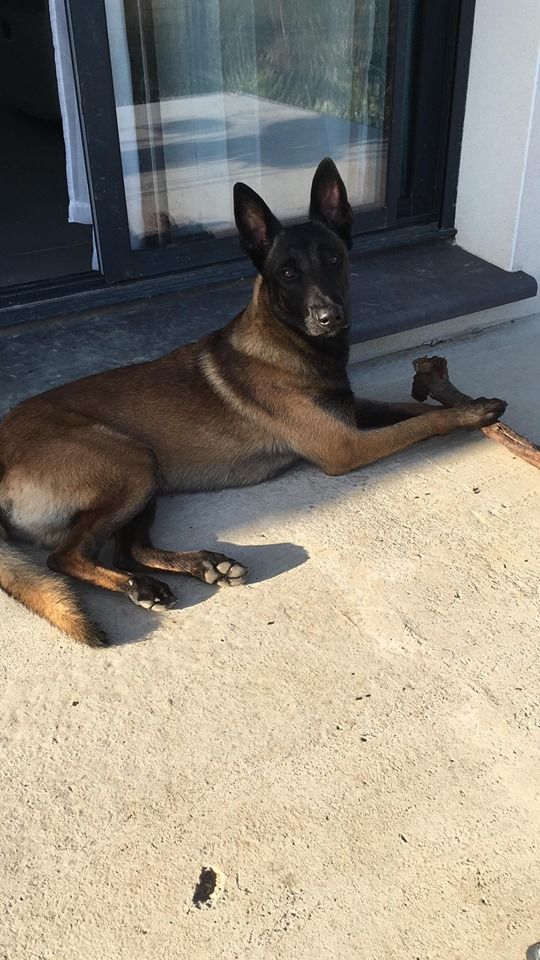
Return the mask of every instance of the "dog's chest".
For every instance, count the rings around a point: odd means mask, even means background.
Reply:
[[[163,492],[174,492],[219,489],[256,484],[271,478],[294,464],[299,459],[295,453],[277,444],[273,444],[263,447],[225,452],[218,446],[210,456],[196,460],[185,460],[161,464],[161,488]]]

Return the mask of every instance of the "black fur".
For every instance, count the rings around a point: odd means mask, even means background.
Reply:
[[[274,315],[282,322],[294,328],[316,345],[318,340],[326,357],[334,357],[344,364],[347,360],[347,332],[350,325],[349,273],[347,250],[351,243],[352,212],[344,184],[332,160],[327,158],[319,164],[312,185],[309,222],[284,228],[261,197],[245,184],[237,183],[234,188],[234,211],[242,246],[264,278]]]

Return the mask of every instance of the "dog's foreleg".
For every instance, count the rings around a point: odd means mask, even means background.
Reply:
[[[356,424],[360,429],[364,428],[381,427],[393,424],[437,410],[436,406],[425,403],[416,403],[408,401],[402,402],[385,402],[355,397],[355,406]]]
[[[434,436],[447,434],[461,428],[472,430],[496,421],[504,411],[506,404],[498,399],[473,401],[461,407],[452,409],[436,408],[415,418],[380,429],[364,432],[348,426],[324,410],[309,398],[293,394],[286,410],[282,409],[276,428],[299,455],[317,464],[329,475],[340,475],[406,449],[420,441]]]

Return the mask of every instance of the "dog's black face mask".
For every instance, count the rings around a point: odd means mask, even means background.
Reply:
[[[351,245],[352,210],[348,202],[345,186],[332,160],[328,158],[320,163],[314,176],[311,193],[310,222],[284,229],[260,196],[244,184],[238,183],[234,187],[235,216],[242,246],[264,278],[274,313],[283,322],[311,337],[333,338],[344,334],[350,325],[348,249]]]
[[[329,229],[318,223],[310,223],[288,228],[277,235],[265,260],[262,271],[274,311],[280,320],[293,326],[314,337],[333,337],[345,331],[350,323],[350,309],[348,295],[348,258],[346,246]]]

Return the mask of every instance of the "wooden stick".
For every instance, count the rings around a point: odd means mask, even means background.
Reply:
[[[412,397],[421,402],[425,401],[428,396],[447,407],[459,406],[470,402],[472,398],[458,390],[451,382],[448,377],[448,367],[445,357],[422,357],[413,361],[415,372],[412,389]],[[540,469],[540,448],[526,438],[515,432],[505,423],[499,421],[491,425],[482,427],[481,431],[488,437],[500,443],[506,447],[516,456]]]

